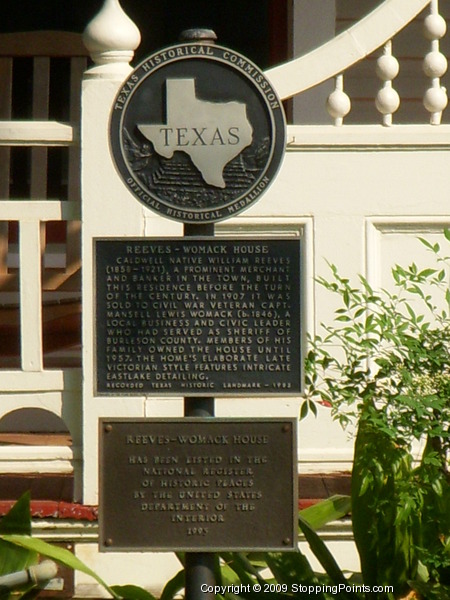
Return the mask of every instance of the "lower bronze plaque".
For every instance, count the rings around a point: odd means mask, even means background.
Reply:
[[[158,550],[163,551],[290,550],[297,547],[297,440],[295,419],[215,419],[185,418],[181,419],[101,419],[100,424],[100,550],[107,551]]]
[[[151,239],[114,239],[96,240],[96,394],[109,396],[149,394],[157,395],[258,396],[299,394],[302,386],[300,319],[300,243],[298,239],[232,239],[171,238],[163,240]]]

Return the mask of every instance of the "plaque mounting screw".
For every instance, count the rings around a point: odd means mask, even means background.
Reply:
[[[113,545],[113,541],[112,538],[107,538],[105,541],[105,546],[109,547]]]
[[[104,431],[107,433],[111,432],[112,430],[113,429],[111,424],[107,424],[106,426],[105,424]]]
[[[286,424],[284,426],[283,424],[282,431],[283,433],[287,433],[290,432],[291,428],[290,425]]]
[[[284,538],[282,542],[284,546],[290,545],[291,541],[292,540],[288,537]]]

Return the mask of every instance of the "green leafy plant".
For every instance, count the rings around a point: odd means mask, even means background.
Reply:
[[[36,563],[38,559],[37,553],[9,543],[2,538],[9,535],[16,534],[26,536],[31,535],[31,521],[26,509],[26,499],[21,502],[16,503],[6,516],[0,522],[0,576],[27,569]],[[0,598],[8,598],[10,591],[0,587]]]
[[[223,552],[215,556],[215,581],[220,591],[216,594],[216,598],[227,600],[258,600],[262,595],[273,600],[284,600],[301,596],[306,598],[310,596],[320,600],[361,600],[361,596],[353,590],[353,586],[340,569],[316,530],[330,521],[334,521],[347,515],[350,509],[350,497],[336,495],[299,512],[299,531],[303,533],[315,555],[324,569],[324,573],[315,573],[305,555],[301,551],[291,552],[242,553],[236,552]],[[179,559],[183,567],[165,587],[159,600],[173,600],[183,590],[185,583],[184,556],[180,554]]]
[[[440,245],[421,239],[422,244],[432,253],[437,268],[419,269],[415,263],[406,268],[397,265],[392,272],[395,292],[374,290],[362,275],[356,285],[340,275],[336,267],[331,264],[331,279],[319,278],[319,283],[341,300],[333,324],[321,324],[324,333],[313,338],[306,362],[306,380],[307,394],[302,415],[306,414],[316,400],[328,403],[334,417],[344,425],[353,422],[357,424],[352,482],[352,522],[355,541],[360,556],[363,581],[368,585],[393,585],[398,598],[412,590],[442,598],[450,596],[450,481],[448,467],[450,444],[450,293],[448,287],[449,257],[443,256]],[[414,449],[419,444],[424,445],[419,460],[415,460]],[[385,598],[380,594],[368,594],[367,598]],[[450,242],[450,233],[446,230],[445,239]]]
[[[71,569],[79,571],[91,576],[115,599],[154,600],[153,596],[144,590],[134,586],[109,586],[91,569],[69,551],[65,549],[48,543],[38,538],[32,537],[32,528],[30,506],[30,493],[25,493],[14,505],[8,513],[0,520],[0,576],[18,572],[37,564],[42,557],[50,559]],[[0,600],[7,600],[12,594],[16,597],[20,596],[27,599],[35,597],[40,591],[36,585],[30,584],[21,589],[0,589]]]

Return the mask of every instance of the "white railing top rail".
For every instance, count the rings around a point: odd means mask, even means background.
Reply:
[[[25,121],[10,120],[6,121],[0,121],[0,146],[70,146],[78,143],[78,126],[54,121]]]
[[[270,69],[266,70],[265,74],[271,81],[282,99],[289,98],[319,84],[344,71],[357,62],[366,57],[391,39],[423,10],[432,0],[385,0],[382,4],[357,23],[333,39],[305,55]]]

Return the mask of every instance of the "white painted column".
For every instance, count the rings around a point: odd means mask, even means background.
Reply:
[[[132,70],[129,64],[140,41],[139,30],[123,11],[118,0],[105,0],[103,7],[86,28],[83,38],[95,65],[85,73],[82,90],[82,115],[81,134],[82,156],[82,241],[83,293],[83,451],[84,455],[83,502],[87,504],[96,504],[98,500],[97,478],[98,464],[98,420],[100,416],[120,415],[124,416],[132,414],[142,416],[142,399],[99,398],[95,396],[94,385],[95,358],[94,354],[95,334],[94,310],[95,306],[93,240],[98,237],[141,235],[144,227],[141,205],[130,197],[114,168],[109,149],[109,116],[113,101],[122,83]]]

